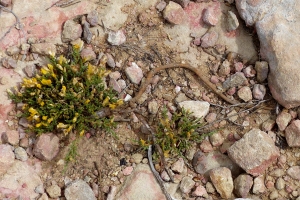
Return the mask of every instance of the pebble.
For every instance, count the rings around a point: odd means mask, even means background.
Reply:
[[[96,55],[94,51],[90,48],[84,48],[80,53],[81,58],[85,60],[86,61],[90,61],[96,59]]]
[[[185,165],[183,158],[179,158],[171,167],[172,171],[176,172],[177,173],[182,173],[184,169]]]
[[[126,74],[130,81],[135,84],[139,84],[143,77],[143,73],[141,68],[134,62],[132,62],[131,66],[126,68],[125,71]]]
[[[119,84],[115,79],[111,78],[109,82],[109,86],[119,93],[123,90],[122,89]]]
[[[186,194],[190,193],[195,184],[195,183],[191,177],[187,176],[183,177],[180,183],[180,187],[179,185],[181,191]]]
[[[266,132],[269,131],[271,131],[275,125],[276,121],[275,123],[275,120],[271,119],[266,120],[268,121],[263,122],[262,126],[262,130]]]
[[[131,174],[133,170],[133,167],[131,166],[126,167],[124,170],[123,168],[123,172],[122,170],[124,176],[127,176]]]
[[[254,177],[254,181],[252,191],[255,194],[260,194],[265,192],[266,188],[264,184],[264,180],[263,176],[259,176],[255,178]]]
[[[291,120],[292,118],[290,114],[285,110],[284,110],[280,113],[279,114],[276,119],[276,124],[277,124],[280,131],[284,131],[288,124]]]
[[[187,7],[190,2],[190,0],[172,0],[182,6],[183,8]]]
[[[244,66],[242,62],[236,62],[238,63],[234,63],[234,66],[235,72],[241,72],[242,71]]]
[[[24,44],[21,44],[21,50],[25,53],[23,54],[27,54],[29,50],[31,45],[26,43],[22,43]]]
[[[139,153],[135,153],[137,154],[133,154],[131,157],[131,159],[132,159],[134,163],[138,164],[141,163],[142,159],[143,159],[143,155]]]
[[[269,197],[271,200],[276,199],[279,197],[278,191],[276,190],[275,190],[271,192],[269,196]]]
[[[56,54],[56,45],[52,43],[34,43],[36,44],[31,44],[31,52],[34,53],[42,55],[50,55],[50,53]]]
[[[285,129],[285,135],[287,142],[290,147],[300,147],[300,120],[293,120],[290,125]]]
[[[115,68],[116,66],[116,64],[112,55],[108,53],[106,54],[107,60],[107,65],[111,68]]]
[[[262,82],[264,82],[267,78],[269,71],[268,63],[265,61],[264,61],[259,62],[258,60],[255,64],[255,69],[257,72],[257,81],[261,83]]]
[[[247,86],[243,86],[245,87],[240,88],[237,93],[238,97],[241,99],[245,102],[251,101],[252,99],[252,93],[251,89]]]
[[[229,89],[226,91],[227,94],[231,96],[235,94],[236,92],[236,87],[233,87]]]
[[[212,47],[215,45],[218,39],[218,33],[214,31],[210,31],[212,32],[209,32],[205,34],[201,37],[201,47],[205,48]]]
[[[98,14],[96,10],[94,10],[88,14],[86,19],[89,24],[93,27],[98,25]]]
[[[163,16],[169,23],[174,24],[182,24],[185,20],[185,13],[182,7],[178,4],[172,1],[169,1],[168,5],[165,8],[163,12]]]
[[[206,122],[211,123],[215,121],[217,116],[217,114],[215,113],[209,113],[205,118]]]
[[[279,190],[280,190],[284,189],[285,185],[285,180],[284,182],[283,178],[280,177],[276,180],[275,185],[276,189]]]
[[[183,101],[179,103],[179,107],[182,108],[183,108],[188,111],[192,112],[191,115],[197,118],[203,118],[208,114],[210,105],[208,102],[204,101]]]
[[[205,186],[207,192],[211,194],[215,193],[215,188],[211,182],[207,182]]]
[[[36,200],[48,200],[49,199],[46,193],[44,193]]]
[[[227,116],[229,121],[234,122],[238,119],[237,111],[235,110],[233,110],[227,114]],[[233,116],[231,117],[230,118],[229,116]]]
[[[230,62],[227,60],[223,61],[223,62],[220,67],[218,73],[219,76],[223,76],[224,77],[230,74],[230,69],[231,71],[230,66]]]
[[[126,38],[125,31],[123,30],[119,30],[117,31],[110,31],[108,32],[108,36],[107,41],[112,45],[118,46],[126,42]]]
[[[240,86],[244,84],[247,80],[244,74],[240,72],[236,72],[236,73],[232,75],[223,82],[223,87],[226,91],[227,90],[230,88]]]
[[[46,190],[48,194],[51,198],[57,198],[61,196],[61,189],[58,185],[54,184],[55,185],[52,185],[46,188]]]
[[[3,143],[8,143],[12,145],[17,145],[19,142],[19,132],[15,130],[7,130],[7,131],[3,133],[1,138]]]
[[[207,153],[213,151],[213,148],[211,144],[208,140],[203,140],[200,145],[200,148],[202,152]]]
[[[82,27],[83,25],[83,35],[82,40],[86,42],[88,44],[90,44],[92,40],[93,35],[90,29],[90,24],[88,22],[84,21]]]
[[[34,191],[37,193],[42,194],[44,193],[44,188],[42,184],[40,185],[39,185],[36,187]]]
[[[218,168],[212,169],[210,172],[210,177],[213,184],[217,191],[221,196],[223,198],[227,199],[231,198],[233,189],[233,182],[230,169],[229,169],[225,167],[220,167]]]
[[[113,79],[118,80],[121,76],[120,72],[116,71],[109,73],[109,77]]]
[[[210,143],[211,141],[212,146],[217,147],[222,145],[224,141],[224,139],[223,135],[219,132],[215,133],[209,137]]]
[[[26,65],[26,67],[24,69],[25,72],[28,77],[33,77],[36,73],[37,69],[36,71],[36,66],[33,64],[29,64],[31,65]]]
[[[217,77],[218,76],[212,75],[210,79],[210,83],[211,81],[214,85],[215,84],[219,83],[219,78]]]
[[[38,138],[35,142],[33,150],[34,155],[38,158],[45,161],[49,161],[51,160],[58,154],[59,150],[59,138],[55,135],[52,133],[45,133],[47,134],[43,134],[40,136]]]
[[[71,19],[65,22],[63,26],[62,37],[62,41],[67,43],[77,39],[81,37],[83,31],[81,25],[77,23]]]
[[[167,172],[165,170],[160,174],[162,175],[160,175],[163,180],[168,182],[169,180],[170,182],[170,178]]]
[[[299,181],[300,179],[300,166],[293,166],[291,167],[286,171],[289,176],[294,179]]]
[[[192,193],[192,196],[197,196],[195,197],[203,196],[207,195],[207,192],[204,186],[200,185],[199,186],[198,185]]]
[[[204,11],[202,19],[204,23],[208,24],[209,25],[213,26],[217,25],[219,18],[218,20],[220,9],[220,8],[218,9],[214,6],[210,6],[208,7],[204,10]]]
[[[64,192],[64,193],[66,200],[82,199],[87,200],[96,200],[95,196],[93,191],[87,183],[82,180],[78,179],[70,183],[66,188]]]
[[[233,11],[228,11],[227,16],[227,30],[229,31],[233,31],[237,29],[239,25],[239,22],[235,14],[236,13],[231,12]]]
[[[13,69],[17,67],[17,63],[16,60],[13,59],[9,57],[6,57],[2,59],[2,66],[8,69],[12,68]]]
[[[266,93],[266,87],[264,85],[258,84],[254,84],[253,91],[253,95],[254,99],[261,100],[263,100]]]
[[[12,46],[6,49],[6,51],[7,55],[12,56],[20,53],[20,48],[17,46]]]
[[[234,193],[239,197],[240,197],[244,198],[248,196],[251,188],[253,184],[253,180],[251,176],[247,174],[240,174],[234,181]]]
[[[277,168],[277,169],[272,170],[274,171],[269,172],[269,175],[275,177],[280,177],[284,175],[285,173],[283,169],[281,169]]]
[[[162,0],[163,1],[161,1],[156,5],[156,9],[161,12],[162,11],[164,10],[167,4],[166,2]]]
[[[250,78],[255,76],[256,75],[256,71],[254,69],[252,65],[249,66],[244,69],[243,68],[243,72],[245,76],[245,77]]]
[[[27,128],[29,127],[29,123],[27,119],[25,117],[21,117],[18,123],[20,123],[18,124],[24,127]]]
[[[28,156],[24,148],[20,147],[18,147],[14,150],[15,154],[15,158],[22,161],[26,161],[28,158]]]
[[[148,105],[148,109],[151,114],[157,114],[159,107],[159,105],[156,100],[153,100],[149,102]]]

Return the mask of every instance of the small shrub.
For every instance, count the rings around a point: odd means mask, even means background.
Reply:
[[[74,45],[69,61],[63,56],[55,57],[55,55],[50,55],[50,63],[39,70],[35,77],[31,78],[24,78],[19,90],[16,86],[14,92],[8,91],[10,98],[16,103],[24,103],[22,117],[26,117],[30,124],[29,129],[39,135],[46,132],[51,132],[55,131],[62,132],[66,135],[73,131],[80,135],[82,135],[91,128],[102,128],[109,131],[115,125],[112,118],[106,117],[100,117],[95,113],[104,108],[108,108],[113,109],[124,102],[117,98],[115,92],[111,89],[106,87],[104,79],[109,73],[105,68],[106,61],[102,59],[99,66],[95,66],[80,57],[80,45]]]

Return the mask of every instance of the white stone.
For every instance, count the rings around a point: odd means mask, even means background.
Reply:
[[[182,101],[184,102],[180,102],[179,105],[182,109],[183,108],[188,111],[192,112],[191,115],[198,118],[203,118],[207,115],[209,111],[210,105],[208,102],[204,101]]]

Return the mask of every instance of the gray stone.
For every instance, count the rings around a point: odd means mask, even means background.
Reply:
[[[184,109],[191,112],[191,115],[197,118],[203,118],[208,114],[210,105],[208,102],[204,101],[183,101],[179,103],[179,106]]]
[[[111,45],[115,45],[117,46],[122,44],[126,42],[126,38],[124,30],[120,30],[116,31],[109,31],[107,40],[109,44],[110,43]]]
[[[257,61],[255,64],[255,69],[257,73],[256,76],[257,74],[257,81],[261,83],[262,82],[264,82],[267,78],[269,71],[268,63],[265,61]]]
[[[299,182],[300,178],[300,166],[294,166],[290,167],[287,171],[287,174],[294,179],[298,180]]]
[[[241,72],[236,72],[236,73],[232,75],[223,82],[223,88],[226,90],[230,88],[231,88],[243,85],[247,80],[243,73]]]
[[[225,155],[221,153],[218,151],[213,151],[209,153],[204,153],[201,151],[197,151],[194,156],[192,163],[194,168],[196,172],[200,174],[204,174],[207,178],[208,177],[210,170],[215,169],[213,168],[224,167],[229,168],[232,172],[234,176],[236,176],[240,173],[241,169],[230,159]]]
[[[227,199],[231,198],[233,189],[233,182],[230,169],[229,169],[225,167],[220,167],[212,170],[211,170],[210,174],[210,178],[213,184],[217,191],[221,196],[223,198]]]
[[[253,129],[245,134],[243,138],[233,144],[227,151],[230,158],[248,173],[252,175],[256,176],[263,173],[266,168],[271,164],[276,161],[280,154],[273,141],[266,133],[257,129]]]
[[[62,37],[62,41],[65,42],[70,42],[77,39],[81,37],[82,33],[82,29],[81,25],[77,23],[71,19],[65,22],[63,26]]]
[[[106,54],[107,60],[107,65],[111,68],[115,68],[116,66],[116,64],[112,55],[108,53]]]
[[[195,183],[191,177],[187,176],[185,176],[181,181],[180,185],[180,189],[183,193],[187,194],[190,193],[195,184]]]
[[[300,147],[300,120],[294,120],[285,130],[285,134],[287,142],[290,147]]]
[[[29,65],[26,65],[26,67],[24,69],[25,72],[28,77],[32,77],[35,76],[36,72],[36,66],[33,64]]]
[[[237,29],[239,25],[239,22],[235,14],[236,13],[231,12],[233,11],[228,11],[227,16],[227,29],[228,31],[232,31]]]
[[[87,15],[87,19],[86,19],[88,23],[92,26],[97,26],[98,24],[98,14],[96,10],[94,10]]]
[[[66,200],[76,200],[74,199],[83,200],[96,200],[96,198],[93,192],[93,191],[87,183],[82,180],[79,179],[72,182],[67,186],[64,192],[64,193]]]
[[[52,185],[46,188],[47,193],[48,193],[51,198],[57,198],[61,196],[61,189],[58,185],[54,184],[55,185]]]
[[[88,22],[84,22],[83,25],[83,37],[82,39],[88,44],[90,44],[93,36],[92,32],[90,31],[90,27]]]
[[[23,161],[26,161],[28,158],[27,152],[22,147],[18,147],[14,150],[16,159]]]
[[[243,198],[247,197],[253,184],[253,180],[251,176],[247,174],[240,174],[234,181],[234,192],[238,197],[242,197]]]

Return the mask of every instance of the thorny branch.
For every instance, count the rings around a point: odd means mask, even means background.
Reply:
[[[0,39],[0,42],[5,38],[7,34],[9,34],[11,30],[15,27],[16,28],[21,30],[19,31],[21,31],[24,38],[26,41],[26,35],[24,31],[23,30],[23,26],[20,21],[19,17],[11,10],[10,10],[5,7],[1,5],[0,6],[0,11],[3,10],[3,11],[11,13],[16,19],[16,23],[15,23],[11,26],[10,27],[4,34]],[[21,38],[22,40],[22,37]]]

